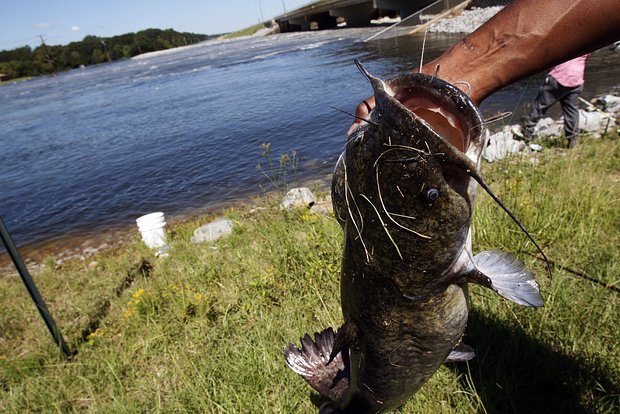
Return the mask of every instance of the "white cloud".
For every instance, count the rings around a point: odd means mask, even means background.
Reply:
[[[82,29],[78,26],[72,26],[71,29],[72,32],[78,32]]]
[[[52,27],[54,24],[50,22],[42,22],[35,25],[35,28],[40,29],[46,29]]]

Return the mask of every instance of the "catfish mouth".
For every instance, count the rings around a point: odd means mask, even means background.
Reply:
[[[471,124],[462,114],[463,111],[458,109],[453,101],[425,88],[410,88],[408,87],[397,91],[393,97],[397,100],[410,111],[422,119],[443,139],[451,144],[463,153],[467,151],[472,141],[471,132],[472,128]]]

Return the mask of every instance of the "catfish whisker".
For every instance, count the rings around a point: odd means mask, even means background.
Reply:
[[[361,121],[362,121],[366,122],[375,126],[379,126],[379,124],[369,119],[364,118],[351,113],[335,107],[331,106],[328,107],[342,113],[350,116]]]
[[[420,233],[399,223],[392,217],[392,213],[388,211],[383,200],[382,193],[380,185],[379,176],[379,169],[377,164],[375,167],[376,177],[376,181],[378,194],[382,209],[386,214],[389,219],[397,226],[418,236],[427,239],[431,239],[431,237]],[[396,214],[397,216],[406,217],[402,215]],[[413,219],[413,217],[409,217]]]
[[[500,121],[509,117],[512,115],[512,112],[508,111],[489,117],[483,121],[482,125],[487,125],[496,122]]]
[[[523,232],[533,244],[544,259],[547,265],[547,268],[550,278],[552,274],[550,263],[544,252],[529,232],[521,222],[493,191],[483,178],[478,172],[479,171],[466,168],[466,173],[472,177],[485,191],[507,214],[512,220]]]
[[[367,262],[370,262],[370,256],[367,248],[363,240],[362,234],[363,224],[363,217],[359,208],[355,200],[355,198],[348,184],[348,177],[346,164],[343,158],[344,179],[345,191],[345,201],[349,215],[354,226],[358,234],[358,237],[363,247],[366,256]],[[361,221],[360,225],[357,224],[353,215],[349,201],[349,193],[356,208]]]
[[[381,158],[388,153],[391,152],[404,149],[406,149],[402,147],[395,147],[384,151],[378,156],[373,165],[373,167],[376,167]],[[397,160],[388,160],[383,162],[397,162],[401,161],[400,159],[395,159]],[[401,159],[403,160],[402,161],[406,161],[408,159]],[[423,162],[423,159],[419,160]]]
[[[424,142],[427,148],[428,152],[428,154],[432,154],[432,152],[428,143],[429,142],[425,140]]]
[[[465,93],[468,95],[470,95],[472,90],[471,84],[468,82],[464,80],[459,80],[461,81],[457,81],[453,82],[454,85],[461,84],[462,84],[468,87],[468,91]]]
[[[375,211],[378,218],[385,232],[390,240],[394,246],[401,260],[404,260],[399,248],[388,229],[387,226],[381,217],[381,215],[377,208],[368,197],[364,194],[360,194],[360,196],[364,198],[371,205]]]
[[[412,216],[406,215],[395,213],[389,213],[390,215],[398,217],[405,218],[413,220],[416,220],[416,218]]]
[[[384,145],[394,149],[401,149],[413,151],[418,152],[425,155],[430,155],[432,154],[423,151],[414,147],[398,144],[392,145],[384,144]]]
[[[482,127],[490,124],[496,122],[500,121],[509,117],[513,114],[511,113],[513,112],[507,111],[490,117],[484,120],[482,123],[474,125],[469,129],[470,132]]]

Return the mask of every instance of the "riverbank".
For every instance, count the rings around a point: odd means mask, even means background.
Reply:
[[[23,245],[18,244],[18,249],[29,270],[34,273],[39,272],[43,267],[52,265],[59,267],[66,262],[78,262],[87,263],[95,257],[119,246],[135,243],[140,243],[140,234],[133,220],[130,225],[120,225],[105,229],[99,229],[94,232],[77,232],[52,238],[43,242]],[[229,209],[251,209],[263,204],[267,200],[275,199],[279,193],[274,191],[257,193],[255,195],[217,203],[212,203],[207,207],[197,209],[177,214],[165,214],[169,229],[188,223],[192,223],[206,216],[211,217]],[[0,249],[0,276],[18,275],[12,262],[6,251]],[[318,194],[327,194],[329,190],[328,176],[320,179],[306,180],[299,185],[311,187]],[[320,203],[325,204],[323,195]]]

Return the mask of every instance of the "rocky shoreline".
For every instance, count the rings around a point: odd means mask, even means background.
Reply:
[[[492,6],[494,7],[476,8],[467,9],[458,15],[453,17],[443,19],[429,26],[428,31],[438,33],[471,33],[501,10],[502,10],[504,6]]]
[[[580,109],[580,119],[579,126],[581,134],[585,134],[597,138],[620,127],[619,119],[620,115],[620,96],[607,94],[596,98],[586,104],[586,109]],[[517,153],[532,153],[542,151],[543,147],[538,144],[529,144],[525,142],[515,132],[521,127],[518,125],[506,125],[498,132],[494,133],[490,136],[488,144],[483,153],[484,159],[489,162],[493,162]],[[551,137],[560,137],[564,134],[563,118],[554,119],[547,117],[539,120],[536,126],[535,136],[545,140]]]
[[[19,252],[29,271],[35,272],[45,266],[61,267],[67,261],[95,262],[96,255],[124,244],[139,240],[140,236],[138,229],[135,225],[124,225],[102,231],[79,233],[58,237],[46,242],[21,245],[16,242]],[[234,207],[239,208],[246,208],[250,211],[260,209],[252,201],[244,199],[207,209],[199,209],[193,212],[166,217],[170,229],[185,222],[191,221],[203,216],[210,216],[217,217],[223,209]],[[306,188],[309,195],[292,193],[284,197],[282,208],[289,208],[305,205],[309,208],[312,207],[312,214],[323,214],[331,209],[331,197],[316,197]],[[0,249],[0,277],[11,276],[17,276],[17,272],[7,252]],[[213,222],[210,222],[196,229],[194,243],[210,239],[199,233],[211,232],[203,229]],[[311,180],[308,184],[323,187],[320,181]],[[213,221],[222,220],[221,216]],[[159,251],[154,251],[154,255],[158,255]]]

